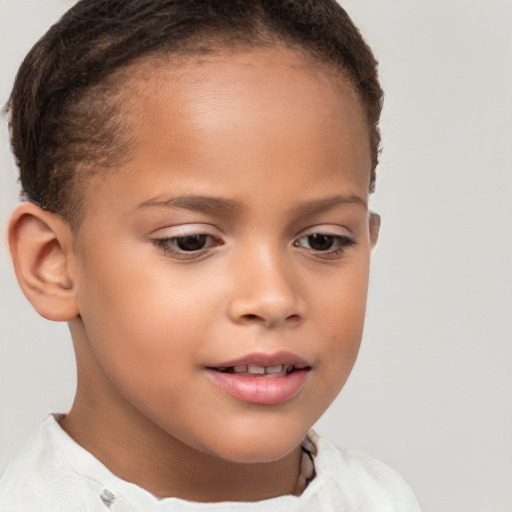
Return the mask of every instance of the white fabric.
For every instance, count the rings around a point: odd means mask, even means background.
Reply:
[[[310,437],[319,450],[314,460],[317,476],[300,496],[287,495],[257,502],[196,503],[175,498],[158,499],[142,488],[118,478],[89,453],[72,440],[61,428],[54,416],[50,416],[42,425],[35,436],[16,459],[11,462],[0,479],[0,512],[119,512],[307,512],[419,512],[419,506],[411,490],[399,475],[381,462],[364,454],[338,449],[327,440],[311,432]]]

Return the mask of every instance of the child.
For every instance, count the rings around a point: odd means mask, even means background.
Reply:
[[[373,191],[380,139],[378,128],[382,97],[374,57],[344,11],[332,0],[80,0],[34,47],[21,66],[8,106],[12,143],[27,201],[15,210],[9,226],[9,240],[17,278],[27,298],[42,317],[69,323],[76,355],[78,386],[70,413],[50,416],[24,451],[7,468],[0,482],[1,512],[243,510],[274,511],[419,511],[413,493],[396,473],[371,457],[338,449],[309,430],[341,390],[356,359],[363,328],[371,247],[376,243],[380,220],[368,211],[368,194]]]

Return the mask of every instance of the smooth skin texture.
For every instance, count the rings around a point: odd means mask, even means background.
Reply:
[[[63,429],[119,476],[142,486],[159,497],[174,496],[196,501],[259,500],[293,492],[298,478],[301,439],[341,390],[355,362],[363,330],[371,247],[379,230],[367,208],[370,165],[368,130],[359,98],[352,87],[334,71],[290,50],[260,50],[237,53],[221,52],[177,66],[138,64],[145,79],[135,78],[124,89],[131,108],[127,115],[135,140],[130,161],[117,170],[92,176],[84,191],[83,220],[75,233],[59,217],[30,204],[21,205],[11,219],[10,240],[16,272],[26,295],[43,317],[69,322],[77,355],[78,389],[72,409],[62,422]],[[300,391],[285,403],[269,406],[246,403],[218,389],[207,376],[207,366],[257,352],[271,355],[283,351],[293,352],[312,366]]]

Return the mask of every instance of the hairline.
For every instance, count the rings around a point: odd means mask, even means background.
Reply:
[[[112,165],[100,165],[96,162],[80,161],[73,164],[73,174],[70,185],[68,197],[73,199],[71,209],[69,201],[60,211],[55,212],[76,231],[79,227],[83,218],[84,198],[83,185],[87,186],[87,178],[104,174],[110,172],[114,172],[131,160],[134,137],[129,134],[135,132],[129,122],[124,126],[129,116],[137,117],[136,106],[129,103],[136,100],[137,94],[129,95],[130,87],[136,87],[146,80],[161,79],[166,80],[175,73],[178,73],[192,65],[200,66],[214,56],[269,51],[298,57],[298,61],[304,61],[341,80],[354,92],[360,104],[370,138],[371,129],[361,92],[357,87],[351,74],[342,66],[294,41],[275,35],[275,40],[256,39],[254,43],[248,38],[235,39],[232,34],[226,39],[225,34],[218,34],[206,40],[209,44],[205,48],[205,40],[199,38],[198,42],[173,49],[161,48],[149,51],[138,56],[130,62],[120,66],[84,91],[82,98],[87,98],[95,88],[109,88],[109,94],[102,96],[108,98],[109,105],[120,115],[116,116],[120,127],[117,131],[123,140],[122,146],[127,149],[119,151],[120,156],[114,159]],[[197,60],[198,55],[204,56],[204,60]],[[228,42],[236,44],[228,46]]]

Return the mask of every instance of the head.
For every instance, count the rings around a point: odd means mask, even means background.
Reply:
[[[84,0],[76,4],[35,46],[21,66],[8,106],[12,142],[27,202],[14,213],[10,227],[11,248],[20,285],[38,312],[49,319],[70,322],[78,360],[79,386],[74,410],[92,403],[142,430],[171,438],[198,452],[236,462],[276,461],[290,452],[341,390],[355,361],[363,329],[370,250],[377,237],[378,221],[368,213],[368,195],[374,188],[380,138],[378,128],[382,97],[374,57],[345,12],[332,0],[296,1]],[[262,367],[281,376],[250,377],[244,373]]]

